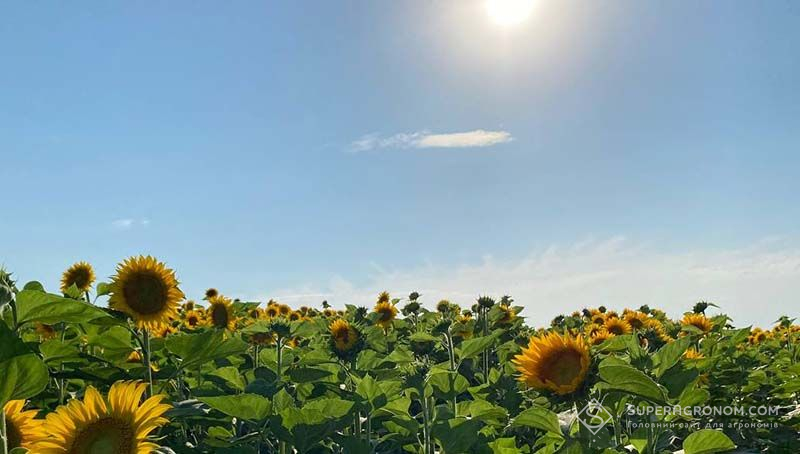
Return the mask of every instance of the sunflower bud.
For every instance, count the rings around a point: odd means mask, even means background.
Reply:
[[[480,307],[487,308],[491,308],[495,303],[494,299],[488,296],[482,296],[480,297],[479,297],[477,302]]]
[[[414,302],[419,299],[420,295],[421,296],[418,292],[415,291],[410,293],[409,298],[410,301]]]

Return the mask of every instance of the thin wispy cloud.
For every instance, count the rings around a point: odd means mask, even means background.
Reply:
[[[602,240],[590,240],[564,246],[555,245],[534,251],[520,259],[504,259],[488,256],[477,262],[454,265],[432,263],[409,269],[377,269],[367,282],[358,284],[346,277],[336,276],[323,285],[306,284],[296,288],[281,289],[277,294],[294,295],[293,304],[318,304],[324,298],[337,308],[347,303],[369,305],[380,291],[389,290],[393,297],[406,297],[410,291],[419,291],[425,304],[431,306],[441,299],[447,299],[467,307],[482,293],[498,297],[508,293],[526,310],[522,313],[533,326],[547,325],[554,316],[582,308],[603,305],[620,310],[626,307],[637,308],[643,304],[664,309],[673,317],[679,317],[700,299],[714,302],[740,326],[754,324],[767,327],[782,314],[798,314],[800,303],[796,296],[800,290],[800,248],[779,240],[766,240],[739,248],[723,250],[662,251],[619,237]]]
[[[115,219],[111,224],[115,229],[123,230],[127,230],[136,227],[147,227],[150,223],[149,219],[144,218],[140,219],[128,218]]]
[[[510,132],[501,130],[493,131],[479,129],[470,131],[434,134],[427,131],[421,131],[409,133],[401,133],[388,136],[382,136],[377,133],[367,134],[352,142],[348,148],[349,152],[361,152],[380,149],[413,149],[436,148],[463,148],[486,147],[508,142],[514,140]]]

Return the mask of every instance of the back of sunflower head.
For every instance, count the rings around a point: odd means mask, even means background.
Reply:
[[[0,309],[12,301],[16,290],[15,283],[11,277],[11,273],[7,272],[4,268],[0,266]]]

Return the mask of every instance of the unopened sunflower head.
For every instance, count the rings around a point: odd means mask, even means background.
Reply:
[[[523,348],[521,353],[515,356],[513,361],[521,375],[518,379],[530,387],[541,390],[548,390],[560,395],[570,394],[578,390],[584,382],[589,369],[590,361],[589,348],[582,336],[574,337],[551,332],[543,335],[531,338],[527,348]]]

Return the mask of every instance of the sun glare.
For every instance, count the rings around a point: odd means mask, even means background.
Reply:
[[[531,13],[534,6],[535,0],[486,0],[486,10],[491,19],[496,23],[503,26],[509,26],[518,24],[525,20]]]

